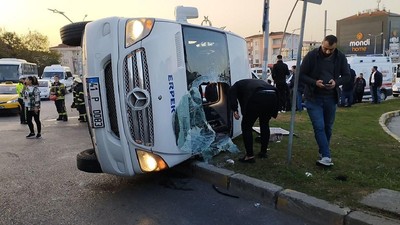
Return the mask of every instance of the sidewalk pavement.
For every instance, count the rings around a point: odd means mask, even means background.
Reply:
[[[389,218],[372,212],[354,211],[348,208],[343,208],[339,206],[294,190],[284,188],[280,186],[237,173],[202,162],[194,161],[190,161],[177,167],[178,170],[192,175],[197,178],[204,180],[220,188],[222,188],[229,194],[253,200],[262,204],[268,205],[286,213],[298,216],[316,224],[333,225],[400,225],[400,192],[393,191],[385,189],[381,189],[374,193],[365,197],[361,203],[384,212],[394,215],[397,219]],[[392,117],[396,117],[400,115],[400,110],[383,114],[379,121],[383,129],[390,135],[400,142],[400,126],[396,126],[398,130],[388,129],[387,124]]]

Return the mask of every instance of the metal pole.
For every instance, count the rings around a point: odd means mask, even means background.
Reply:
[[[269,35],[269,0],[264,0],[264,10],[262,26],[263,30],[264,43],[264,47],[263,52],[264,50],[263,58],[262,75],[262,79],[266,81],[267,79],[267,75],[268,59],[268,55]]]
[[[327,25],[327,10],[325,10],[325,15],[324,30],[324,37],[326,37]]]
[[[375,36],[374,43],[374,56],[376,53],[376,42],[377,36]]]
[[[72,23],[74,22],[64,14],[65,13],[56,9],[52,9],[48,8],[48,10],[54,12],[52,13],[57,13],[62,15]]]
[[[307,7],[307,0],[304,0],[302,17],[300,33],[300,38],[298,48],[296,63],[295,83],[294,83],[292,99],[291,118],[290,126],[289,139],[287,157],[288,164],[290,165],[291,161],[292,149],[293,141],[294,127],[296,108],[296,104],[297,92],[299,80],[300,65],[302,50],[303,44],[303,40],[305,24],[306,15]]]

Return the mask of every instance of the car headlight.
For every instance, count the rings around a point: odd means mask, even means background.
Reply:
[[[7,103],[17,103],[18,101],[18,99],[14,99],[14,100],[7,101]]]
[[[147,36],[151,31],[153,27],[154,23],[154,19],[148,19],[142,18],[144,19],[134,19],[127,22],[125,28],[125,47],[128,47]]]
[[[140,167],[143,172],[148,172],[159,171],[168,168],[168,167],[164,160],[159,156],[149,152],[137,149],[137,154],[139,162]]]

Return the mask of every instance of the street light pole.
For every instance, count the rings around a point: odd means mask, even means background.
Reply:
[[[48,7],[48,10],[54,12],[52,13],[57,13],[62,15],[72,23],[74,22],[63,13],[65,12],[62,12],[56,9],[49,9]]]
[[[293,36],[294,32],[301,29],[302,28],[295,28],[297,29],[293,29],[291,35],[291,60],[293,60],[294,54],[294,49]]]
[[[378,37],[384,34],[383,33],[382,31],[380,34],[372,35],[374,34],[367,34],[371,37],[374,37],[374,56],[376,53],[376,43],[377,37]]]

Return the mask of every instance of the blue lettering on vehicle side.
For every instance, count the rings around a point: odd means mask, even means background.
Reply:
[[[170,100],[171,113],[174,113],[175,111],[175,92],[174,88],[173,77],[172,75],[168,75],[169,86]]]

